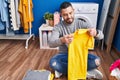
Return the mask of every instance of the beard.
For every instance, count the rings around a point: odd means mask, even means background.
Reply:
[[[66,18],[68,19],[64,20],[67,24],[71,24],[74,20],[74,18]]]

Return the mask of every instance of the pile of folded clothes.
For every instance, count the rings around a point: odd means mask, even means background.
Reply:
[[[120,59],[116,60],[110,67],[110,76],[114,78],[115,79],[110,79],[113,80],[120,80]]]

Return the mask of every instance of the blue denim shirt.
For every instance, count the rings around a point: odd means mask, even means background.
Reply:
[[[0,30],[6,29],[4,28],[6,27],[4,26],[9,27],[9,23],[8,12],[8,4],[7,6],[8,0],[0,0]]]

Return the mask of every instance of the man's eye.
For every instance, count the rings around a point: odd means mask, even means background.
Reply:
[[[67,14],[64,14],[64,16],[67,16]]]
[[[72,14],[72,13],[73,12],[69,13]]]

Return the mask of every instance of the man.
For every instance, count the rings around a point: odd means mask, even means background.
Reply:
[[[55,70],[55,77],[57,77],[57,78],[61,76],[61,74],[67,74],[68,63],[67,58],[68,60],[68,44],[72,42],[73,38],[73,35],[70,34],[74,33],[77,29],[88,29],[88,34],[91,36],[95,37],[95,39],[101,39],[103,38],[103,34],[102,31],[98,30],[97,30],[91,26],[87,22],[80,20],[74,18],[74,10],[71,4],[72,3],[67,2],[63,2],[60,7],[60,13],[63,19],[61,22],[54,27],[52,32],[51,37],[49,40],[49,46],[52,47],[58,47],[59,45],[59,54],[57,54],[51,58],[50,63],[50,67]],[[103,75],[102,74],[99,70],[95,69],[100,65],[100,58],[97,56],[93,54],[90,54],[89,52],[88,57],[88,65],[87,70],[88,68],[87,77],[87,78],[91,78],[102,79]]]

